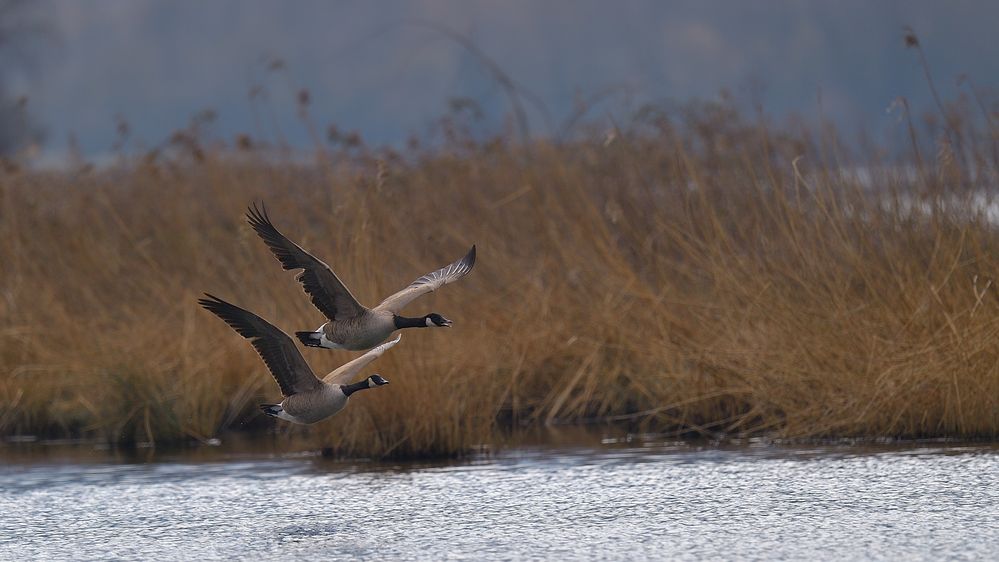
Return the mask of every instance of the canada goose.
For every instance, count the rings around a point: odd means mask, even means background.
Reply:
[[[255,204],[247,212],[248,222],[264,241],[286,270],[303,269],[296,277],[313,303],[330,320],[314,331],[301,331],[294,333],[306,346],[333,349],[361,350],[370,348],[385,340],[397,328],[450,327],[453,323],[436,312],[414,318],[405,317],[398,314],[403,307],[416,298],[457,280],[467,274],[474,266],[476,255],[475,246],[460,260],[419,278],[402,290],[388,297],[375,307],[370,309],[360,304],[329,266],[281,234],[271,222],[264,207],[259,210]]]
[[[347,384],[361,369],[400,341],[401,337],[376,347],[359,357],[334,370],[321,380],[317,378],[290,337],[281,330],[254,314],[206,293],[206,297],[199,300],[199,304],[222,319],[239,334],[250,340],[281,389],[284,399],[280,404],[261,404],[260,408],[265,414],[298,424],[313,424],[337,413],[345,407],[349,398],[355,392],[389,383],[377,373],[353,384]]]

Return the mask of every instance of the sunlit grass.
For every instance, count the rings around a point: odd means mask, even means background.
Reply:
[[[743,121],[729,106],[706,106],[671,121],[655,115],[611,135],[595,133],[565,144],[462,141],[401,157],[354,147],[305,164],[259,155],[245,142],[242,151],[207,150],[69,174],[8,171],[0,180],[0,433],[97,436],[119,443],[210,438],[228,430],[304,432],[317,444],[345,455],[457,455],[511,427],[561,423],[628,423],[637,428],[705,435],[995,437],[999,431],[999,304],[992,281],[999,261],[999,236],[985,213],[996,180],[989,142],[979,143],[968,133],[963,165],[945,146],[935,163],[843,157],[839,139]],[[275,423],[257,413],[256,403],[279,399],[278,389],[247,342],[195,304],[205,290],[254,311],[288,332],[316,328],[324,319],[242,219],[246,205],[262,199],[281,231],[332,265],[362,302],[370,305],[477,244],[479,259],[470,276],[410,305],[408,313],[440,312],[456,322],[452,330],[412,330],[370,369],[391,379],[392,385],[357,396],[343,413],[310,429]],[[317,372],[326,373],[357,354],[302,349]]]

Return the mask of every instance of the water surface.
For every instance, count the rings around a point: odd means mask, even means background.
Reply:
[[[31,559],[306,559],[362,557],[384,560],[503,559],[678,559],[857,559],[999,559],[999,448],[978,446],[916,446],[863,449],[844,447],[790,449],[767,446],[720,448],[646,444],[621,446],[522,449],[471,462],[442,465],[344,464],[304,455],[264,459],[233,456],[213,462],[176,461],[134,464],[103,462],[57,462],[19,457],[0,466],[0,559]]]

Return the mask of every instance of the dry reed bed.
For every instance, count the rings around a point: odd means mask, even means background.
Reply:
[[[279,393],[249,345],[195,303],[204,290],[251,309],[287,331],[316,327],[322,318],[242,220],[247,204],[263,199],[279,228],[332,265],[363,302],[371,303],[478,243],[480,261],[468,278],[409,306],[412,314],[435,310],[456,321],[452,331],[411,331],[375,367],[394,384],[359,397],[340,415],[311,429],[279,425],[279,432],[301,432],[344,455],[455,455],[511,426],[618,420],[643,429],[687,431],[707,435],[995,437],[999,432],[999,350],[996,289],[986,283],[996,273],[999,235],[963,194],[942,191],[950,181],[967,183],[951,159],[911,183],[886,171],[863,183],[847,174],[819,139],[715,122],[705,126],[586,140],[563,146],[465,145],[377,165],[372,152],[305,165],[210,153],[201,161],[147,163],[79,174],[7,173],[0,181],[0,434],[100,435],[116,442],[210,438],[224,430],[273,428],[254,408]],[[308,349],[305,356],[319,373],[334,368],[354,354]]]

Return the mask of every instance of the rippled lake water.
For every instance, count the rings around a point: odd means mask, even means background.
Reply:
[[[60,462],[32,457],[0,458],[0,559],[17,559],[337,559],[360,557],[383,560],[499,559],[562,559],[619,560],[652,559],[999,560],[999,448],[978,446],[904,446],[874,450],[843,447],[792,449],[763,446],[720,448],[646,444],[637,446],[519,449],[472,462],[437,465],[344,464],[304,455],[262,459],[234,456],[211,462],[176,460],[146,463]]]

